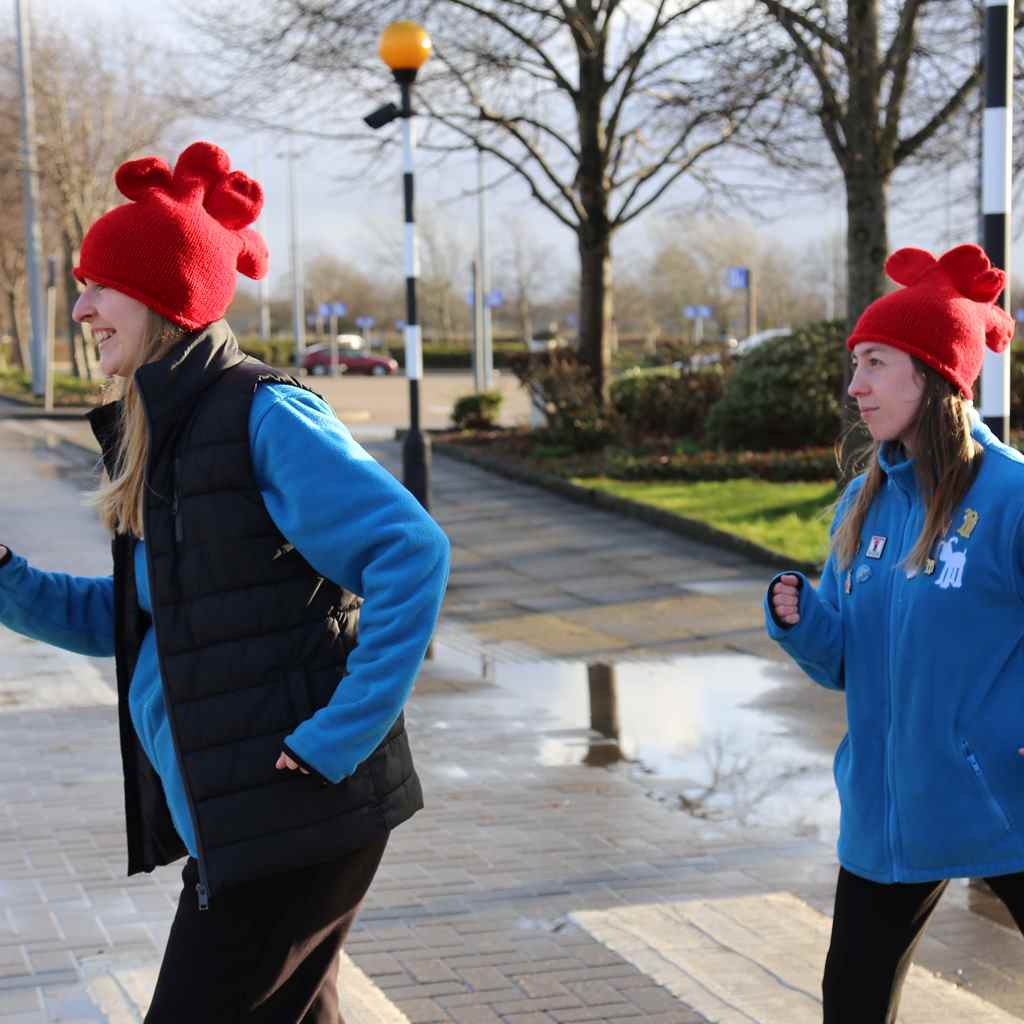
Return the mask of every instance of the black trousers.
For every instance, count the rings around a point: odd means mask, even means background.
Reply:
[[[910,884],[878,884],[839,868],[831,941],[823,979],[824,1024],[895,1024],[902,985],[925,927],[949,880]],[[987,878],[987,883],[1007,908],[1018,926],[1024,933],[1024,872]]]
[[[336,982],[340,951],[383,856],[387,841],[386,837],[334,861],[276,875],[227,889],[212,896],[208,910],[198,910],[195,886],[198,875],[196,862],[189,858],[183,872],[183,888],[145,1024],[345,1024],[338,1007]]]

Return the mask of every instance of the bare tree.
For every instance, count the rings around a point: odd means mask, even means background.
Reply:
[[[802,85],[788,94],[787,112],[805,115],[785,136],[777,132],[766,141],[765,152],[791,168],[804,164],[820,170],[806,133],[807,117],[815,119],[845,183],[847,222],[847,316],[851,326],[866,306],[883,293],[885,287],[884,264],[889,247],[888,224],[889,189],[899,168],[928,167],[942,151],[957,147],[967,159],[976,159],[976,150],[964,146],[966,118],[981,81],[980,20],[984,5],[976,0],[958,3],[914,0],[752,0],[784,36],[780,44],[770,31],[761,36],[763,46],[787,51],[802,70]],[[1017,0],[1018,18],[1024,4]]]
[[[501,233],[505,239],[505,246],[499,257],[504,278],[512,284],[509,290],[509,304],[512,308],[520,337],[528,341],[533,335],[533,310],[540,293],[551,283],[555,258],[550,246],[538,243],[528,232],[522,223],[510,212],[506,212],[501,225]]]
[[[169,135],[181,118],[181,110],[170,97],[177,91],[172,71],[159,65],[157,53],[148,42],[132,34],[130,27],[101,24],[92,19],[84,26],[76,26],[72,34],[57,20],[49,20],[34,41],[37,54],[34,64],[39,160],[45,199],[58,230],[63,269],[63,284],[72,364],[76,373],[89,374],[81,333],[69,316],[78,291],[72,272],[85,233],[97,218],[122,199],[113,184],[113,172],[121,162],[170,142]]]
[[[302,86],[306,104],[314,87],[349,88],[380,96],[387,81],[371,58],[379,30],[395,17],[417,17],[431,28],[437,57],[423,72],[416,96],[434,124],[423,146],[441,151],[473,147],[491,155],[524,184],[533,200],[575,234],[580,265],[579,352],[591,370],[597,396],[607,399],[610,343],[614,328],[612,241],[617,231],[652,208],[684,175],[699,176],[702,159],[735,136],[758,103],[773,92],[773,68],[747,61],[723,77],[717,58],[722,25],[711,17],[716,0],[380,0],[371,5],[362,0],[273,0],[263,18],[223,2],[192,7],[194,25],[214,39],[235,79],[246,70],[279,97],[287,85]],[[334,138],[354,138],[353,123],[335,118]]]

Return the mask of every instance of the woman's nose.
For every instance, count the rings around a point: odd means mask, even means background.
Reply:
[[[848,395],[855,398],[859,394],[865,394],[867,390],[864,384],[859,370],[855,370],[851,379],[848,389]]]
[[[85,323],[95,315],[91,299],[87,291],[79,295],[74,305],[72,312],[72,318],[79,323]]]

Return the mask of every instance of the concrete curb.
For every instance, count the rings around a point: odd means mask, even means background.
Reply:
[[[585,504],[660,527],[676,534],[742,555],[770,568],[794,570],[817,576],[821,569],[820,564],[796,559],[695,519],[678,515],[631,500],[579,485],[553,475],[529,470],[448,442],[431,440],[432,452],[471,464],[506,478],[541,488],[581,504]]]
[[[16,418],[21,419],[74,419],[83,418],[94,406],[60,406],[48,411],[29,400],[14,395],[2,394],[0,398],[0,419]]]

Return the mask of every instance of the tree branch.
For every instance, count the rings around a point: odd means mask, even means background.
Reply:
[[[538,54],[542,62],[547,68],[560,88],[567,92],[575,99],[577,91],[568,81],[544,51],[527,35],[512,25],[498,13],[484,6],[464,0],[446,0],[451,5],[477,15],[487,20],[512,36],[527,48]]]
[[[849,56],[848,48],[843,40],[812,20],[778,0],[759,0],[778,21],[785,26],[789,24],[798,25],[813,35],[824,44],[842,55],[846,60]]]
[[[961,84],[954,93],[923,127],[907,139],[901,141],[896,145],[893,155],[893,168],[897,167],[911,156],[934,135],[947,119],[961,107],[966,99],[981,82],[983,70],[980,60],[971,73]]]

